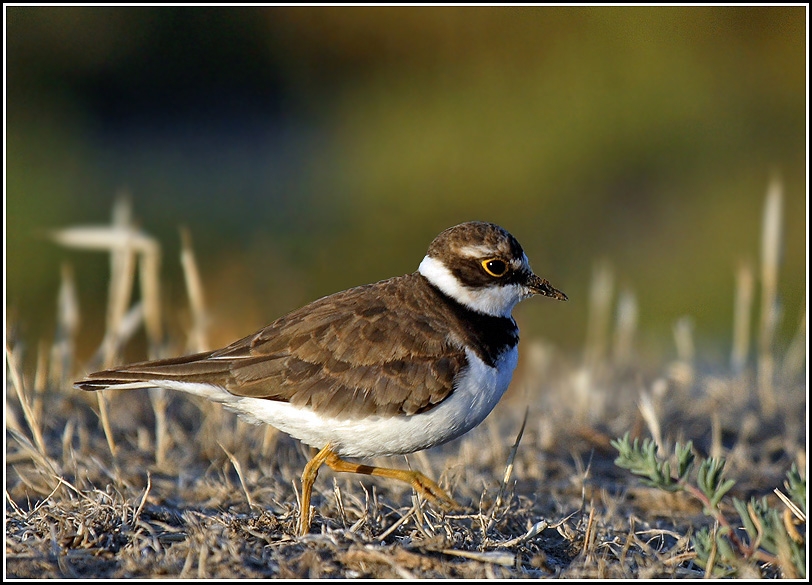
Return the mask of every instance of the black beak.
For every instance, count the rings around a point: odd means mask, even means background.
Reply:
[[[550,297],[564,301],[568,300],[568,297],[562,292],[554,288],[548,281],[533,274],[528,280],[527,286],[533,294],[537,294]]]

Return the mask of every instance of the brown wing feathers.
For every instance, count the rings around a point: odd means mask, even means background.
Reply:
[[[317,412],[337,417],[378,413],[387,415],[412,414],[430,409],[451,394],[454,374],[466,364],[462,349],[451,347],[448,331],[435,331],[427,314],[426,306],[433,306],[425,297],[435,294],[419,275],[412,274],[348,290],[314,302],[281,318],[257,333],[218,351],[136,364],[93,374],[77,385],[90,391],[125,381],[170,380],[213,383],[222,386],[235,395],[286,401],[302,406],[308,405]],[[411,279],[407,286],[397,287],[396,280]],[[433,333],[431,342],[417,333]],[[387,337],[385,331],[396,332]],[[440,356],[451,349],[450,355]]]

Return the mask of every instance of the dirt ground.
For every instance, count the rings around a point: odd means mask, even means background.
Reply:
[[[456,441],[404,458],[379,459],[375,464],[417,469],[439,481],[465,509],[449,514],[418,498],[406,483],[322,470],[313,491],[314,516],[309,536],[295,537],[301,473],[310,453],[296,441],[269,427],[248,425],[216,405],[177,392],[161,398],[144,390],[105,393],[114,448],[106,438],[99,418],[99,395],[72,389],[67,381],[35,392],[33,375],[9,369],[6,410],[6,577],[20,579],[241,578],[702,578],[706,572],[696,562],[690,536],[713,522],[690,495],[652,489],[613,462],[618,453],[608,442],[628,432],[634,437],[658,436],[666,448],[691,439],[698,456],[724,455],[727,475],[737,481],[730,495],[743,499],[763,495],[779,507],[775,493],[793,462],[806,472],[806,381],[776,376],[774,410],[768,416],[761,405],[755,373],[748,370],[737,376],[694,371],[690,364],[672,363],[647,369],[601,361],[591,367],[544,344],[523,340],[522,359],[510,391],[484,423]],[[761,565],[740,570],[737,576],[787,577],[780,567]],[[732,521],[737,517],[731,505],[725,504]],[[526,412],[526,426],[516,446]]]

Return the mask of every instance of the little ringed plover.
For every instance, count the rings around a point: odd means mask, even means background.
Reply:
[[[218,350],[180,357],[130,364],[90,374],[75,385],[82,390],[125,389],[157,387],[188,392],[219,403],[253,423],[267,423],[319,450],[304,468],[298,530],[302,536],[310,529],[310,494],[320,466],[326,463],[332,470],[394,478],[408,483],[421,495],[447,508],[459,507],[443,489],[420,472],[361,465],[341,459],[407,454],[453,440],[482,422],[506,391],[517,363],[519,332],[511,313],[517,302],[537,294],[567,301],[567,296],[533,273],[520,243],[503,228],[487,222],[468,222],[444,230],[434,239],[416,272],[332,294],[285,315],[259,331]]]

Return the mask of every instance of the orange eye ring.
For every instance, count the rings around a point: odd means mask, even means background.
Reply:
[[[500,258],[489,258],[481,262],[481,265],[485,271],[485,272],[494,277],[499,278],[504,276],[509,271],[509,264]]]

